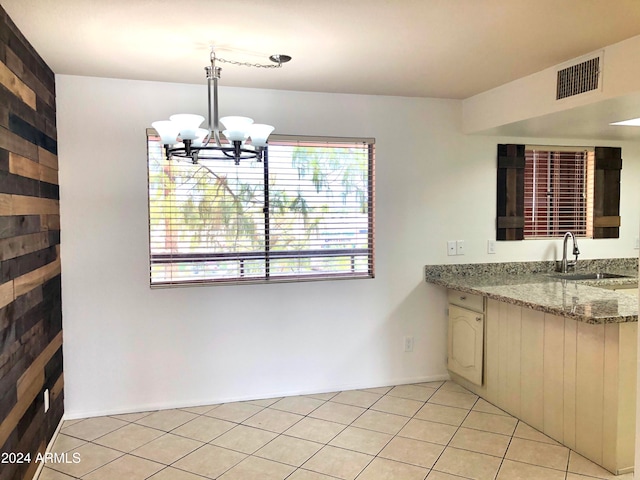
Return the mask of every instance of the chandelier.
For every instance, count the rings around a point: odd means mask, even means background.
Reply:
[[[201,128],[204,116],[192,114],[179,114],[171,115],[169,120],[156,121],[152,123],[164,146],[167,159],[188,159],[196,165],[200,159],[233,159],[237,166],[244,159],[254,159],[261,161],[270,134],[274,129],[272,125],[256,124],[250,117],[236,116],[218,117],[218,81],[220,77],[221,68],[216,65],[216,61],[243,66],[263,68],[279,68],[292,58],[287,55],[273,55],[269,57],[273,64],[256,64],[226,60],[217,57],[213,48],[210,55],[210,66],[205,67],[208,89],[208,128]],[[224,127],[222,140],[220,134],[220,123]]]

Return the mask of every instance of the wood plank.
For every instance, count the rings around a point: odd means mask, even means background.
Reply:
[[[14,279],[15,296],[17,297],[26,293],[50,279],[60,274],[61,269],[60,266],[60,259],[58,258],[57,260],[34,271]]]
[[[46,134],[35,124],[41,124],[41,122],[34,121],[30,121],[18,114],[10,112],[9,115],[9,130],[20,136],[36,146],[41,147],[57,155],[57,140]],[[35,118],[40,119],[40,117]]]
[[[61,373],[54,385],[51,389],[50,392],[50,398],[52,404],[63,392],[64,386],[64,373]]]
[[[618,450],[616,459],[619,470],[627,470],[634,465],[635,457],[636,434],[635,429],[636,420],[637,378],[638,322],[628,322],[618,324],[620,341],[619,345],[620,353],[619,357],[618,414],[617,422],[618,438]]]
[[[49,247],[49,241],[48,234],[46,231],[32,234],[17,236],[0,240],[0,261],[3,261],[14,258],[40,250]]]
[[[17,390],[18,401],[28,392],[31,384],[35,381],[40,381],[38,377],[42,376],[42,384],[44,384],[44,374],[45,366],[62,345],[62,332],[59,332],[56,336],[46,347],[42,352],[31,364],[18,380],[16,384]]]
[[[38,147],[34,144],[10,131],[10,130],[4,127],[0,127],[0,148],[16,153],[20,155],[34,160],[38,160]]]
[[[544,360],[543,364],[544,376],[543,390],[544,394],[543,409],[544,422],[542,431],[552,438],[560,442],[564,442],[564,393],[563,389],[564,377],[565,341],[565,323],[563,317],[549,314],[544,314]]]
[[[0,216],[0,239],[8,238],[14,236],[36,233],[41,231],[40,215],[24,216],[8,216]],[[9,196],[9,204],[12,202]]]
[[[602,464],[603,458],[603,432],[604,384],[604,325],[592,325],[582,322],[578,322],[577,329],[577,359],[576,382],[576,451],[597,463]]]
[[[38,180],[40,180],[40,165],[36,162],[12,152],[9,152],[9,172],[18,175]]]
[[[501,229],[524,228],[525,222],[525,218],[522,216],[512,216],[510,217],[499,217],[497,220],[497,227]]]
[[[4,420],[0,424],[0,445],[4,445],[7,440],[31,405],[33,401],[39,393],[42,388],[43,384],[39,384],[35,382],[29,385],[28,390],[24,391],[23,394],[22,400],[18,402]]]
[[[598,216],[593,218],[593,223],[594,227],[600,228],[615,227],[619,227],[621,224],[621,216]]]
[[[507,400],[507,411],[516,417],[520,417],[521,395],[521,328],[522,307],[515,305],[507,304],[507,353],[508,359],[506,367],[506,379],[508,395]]]
[[[60,215],[51,214],[49,215],[40,215],[40,221],[41,227],[44,231],[53,230],[60,230]]]
[[[37,157],[40,164],[57,171],[58,169],[58,156],[49,151],[41,147],[37,147]]]
[[[4,85],[11,92],[22,100],[26,104],[33,109],[36,110],[36,93],[30,88],[11,71],[4,63],[0,62],[0,84]]]
[[[508,168],[506,169],[514,168],[525,169],[525,159],[524,155],[519,157],[515,156],[511,157],[507,156],[498,156],[498,168]]]
[[[563,415],[564,419],[563,432],[563,444],[570,448],[575,449],[576,441],[576,384],[577,362],[577,321],[569,318],[564,318],[564,378],[563,401]]]
[[[521,419],[531,426],[541,431],[544,427],[544,361],[545,313],[527,308],[522,308],[521,325],[521,336],[522,340],[521,347],[520,383],[521,397],[520,409]]]
[[[53,184],[58,185],[59,181],[58,174],[58,170],[39,164],[39,170],[38,174],[39,180]]]
[[[7,282],[44,266],[54,261],[58,256],[56,247],[55,245],[40,250],[8,260],[2,261],[0,267],[0,282]]]
[[[508,339],[508,317],[507,304],[503,302],[499,302],[499,335],[498,342],[499,346],[498,351],[499,351],[498,388],[498,403],[497,405],[504,409],[508,408],[509,396],[507,374],[509,362]]]
[[[12,195],[8,194],[0,194],[0,216],[8,216],[12,215]]]
[[[10,303],[15,300],[14,285],[13,281],[9,281],[0,285],[0,308],[4,307]]]
[[[19,195],[12,195],[11,202],[12,205],[11,210],[13,215],[48,214],[59,214],[59,201],[54,199],[50,199]]]
[[[499,326],[499,316],[500,302],[492,299],[487,299],[487,312],[485,318],[485,343],[486,347],[485,352],[485,370],[484,374],[486,394],[486,400],[496,405],[498,401],[499,377]]]
[[[603,444],[602,465],[609,470],[616,471],[617,449],[617,428],[619,384],[619,324],[608,324],[604,326],[604,369],[603,406],[604,410],[603,415]]]

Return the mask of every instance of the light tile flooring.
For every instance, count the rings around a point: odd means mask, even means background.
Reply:
[[[92,418],[65,422],[53,447],[54,453],[68,453],[69,463],[49,463],[38,480],[202,480],[209,479],[232,480],[393,480],[520,480],[632,479],[632,474],[615,476],[450,381],[426,383],[169,410]],[[79,463],[72,462],[74,452],[80,455]]]

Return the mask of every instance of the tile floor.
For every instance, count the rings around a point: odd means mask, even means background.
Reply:
[[[206,480],[336,480],[462,480],[555,480],[632,479],[632,474],[615,476],[450,381],[417,384],[233,403],[66,421],[53,447],[55,453],[79,454],[79,463],[50,463],[43,470],[38,480]]]

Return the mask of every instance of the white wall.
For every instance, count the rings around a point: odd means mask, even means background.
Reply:
[[[522,140],[460,135],[461,102],[449,100],[322,94],[228,88],[221,89],[221,113],[246,115],[277,126],[277,133],[376,137],[376,279],[370,280],[331,281],[296,284],[200,287],[150,290],[148,276],[148,227],[145,129],[154,121],[182,111],[206,114],[206,87],[57,75],[56,79],[61,196],[62,260],[66,416],[72,417],[428,380],[445,377],[446,331],[444,290],[421,281],[424,264],[552,259],[559,241],[499,242],[497,255],[486,255],[486,239],[494,238],[496,143]],[[580,243],[584,258],[634,256],[639,214],[640,147],[635,144],[623,144],[622,228],[620,240],[586,240]],[[467,255],[460,257],[446,257],[447,239],[466,239]],[[403,353],[403,336],[415,336],[414,353]]]

